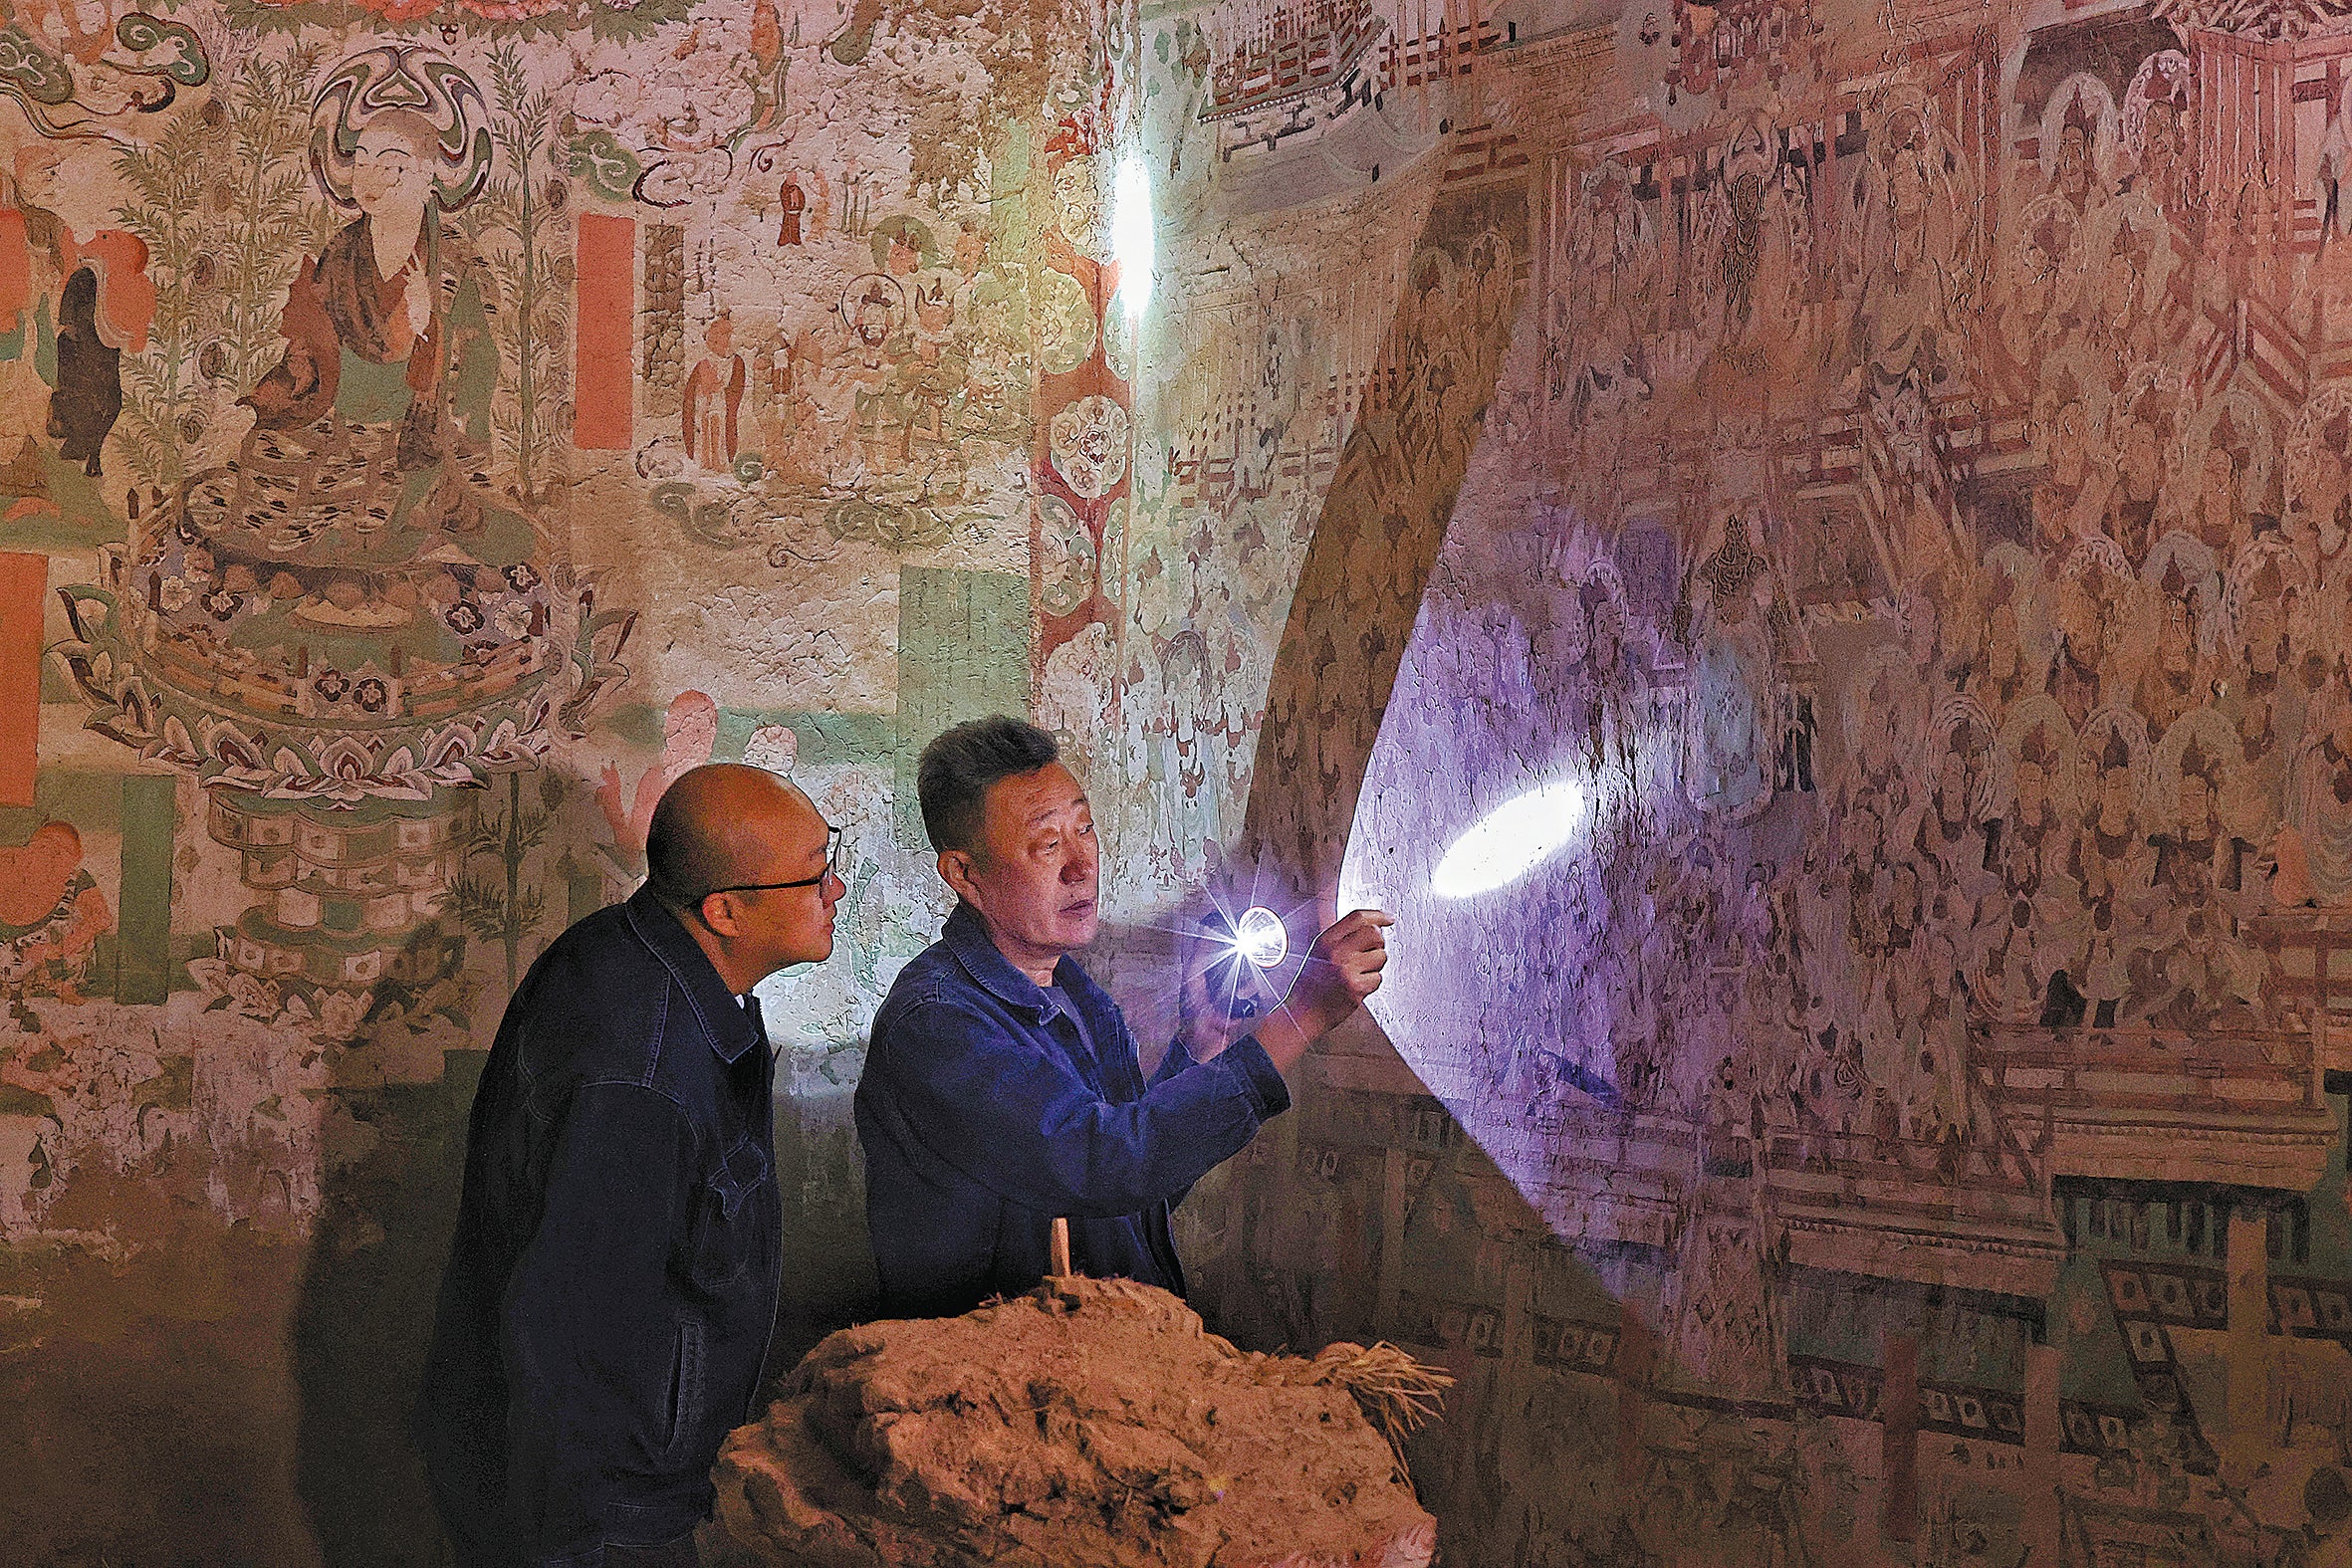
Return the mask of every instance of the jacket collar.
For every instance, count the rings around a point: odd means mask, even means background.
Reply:
[[[673,912],[660,902],[648,884],[630,898],[624,908],[632,928],[670,972],[696,1013],[707,1039],[722,1060],[732,1064],[760,1040],[759,1031],[737,998],[730,992],[705,953]]]
[[[1031,1012],[1042,1025],[1068,1009],[1010,962],[996,946],[978,912],[960,899],[944,926],[943,939],[956,959],[973,981],[1005,1004]],[[1058,963],[1054,978],[1065,997],[1073,996],[1073,977],[1083,974],[1066,954]]]

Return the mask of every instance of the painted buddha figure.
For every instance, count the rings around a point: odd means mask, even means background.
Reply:
[[[365,724],[443,720],[529,681],[546,669],[551,607],[538,529],[490,483],[490,409],[500,357],[490,335],[490,286],[479,261],[444,213],[450,142],[423,112],[395,107],[317,144],[314,164],[328,195],[353,213],[292,282],[282,317],[283,354],[242,401],[256,416],[233,462],[198,475],[146,549],[139,590],[158,651],[251,714]]]
[[[380,984],[422,995],[447,979],[464,948],[439,922],[466,821],[459,792],[532,766],[618,668],[598,659],[587,596],[557,574],[538,516],[504,487],[518,454],[490,417],[500,366],[490,275],[449,218],[487,187],[494,150],[490,105],[470,77],[417,41],[363,48],[324,76],[313,99],[311,168],[340,225],[290,283],[281,316],[282,352],[242,400],[255,416],[230,459],[196,471],[137,520],[133,541],[101,557],[100,581],[66,588],[75,637],[59,653],[107,734],[203,782],[212,840],[238,852],[251,902],[218,936],[201,981],[250,1014],[349,1032]],[[629,616],[604,621],[606,651],[626,641]]]
[[[293,283],[282,321],[285,354],[243,400],[257,415],[232,508],[236,525],[269,536],[273,554],[291,554],[347,516],[354,533],[380,535],[369,552],[395,560],[413,553],[420,534],[486,535],[480,547],[516,558],[529,546],[500,511],[481,471],[499,362],[488,330],[489,286],[470,247],[444,220],[434,182],[443,171],[435,126],[418,112],[392,109],[377,115],[359,132],[350,162],[348,202],[357,211]],[[271,478],[296,480],[293,496]],[[273,474],[274,463],[309,471]]]

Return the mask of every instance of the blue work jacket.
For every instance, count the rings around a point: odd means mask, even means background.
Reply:
[[[736,1000],[680,921],[646,891],[572,926],[533,966],[507,1008],[472,1107],[462,1200],[415,1424],[439,1506],[465,1560],[597,1568],[606,1543],[659,1544],[689,1532],[714,1503],[710,1469],[726,1433],[749,1419],[773,1325],[781,1276],[781,1213],[773,1170],[773,1059],[757,1014]]]
[[[1291,1104],[1285,1080],[1253,1035],[1202,1064],[1174,1044],[1146,1083],[1132,1036],[1117,1006],[1071,957],[1061,958],[1050,993],[1004,959],[973,909],[959,904],[940,938],[902,970],[877,1015],[853,1109],[866,1164],[868,1225],[886,1316],[946,1316],[1035,1286],[1046,1275],[1052,1219],[1070,1218],[1073,1266],[1084,1275],[1133,1278],[1183,1294],[1185,1279],[1170,1236],[1169,1211],[1202,1175],[1246,1146],[1261,1125]]]

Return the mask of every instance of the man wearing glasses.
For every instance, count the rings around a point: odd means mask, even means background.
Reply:
[[[472,1107],[463,1195],[415,1424],[435,1496],[462,1565],[686,1568],[696,1562],[693,1530],[715,1501],[709,1473],[725,1434],[750,1418],[778,1302],[782,1229],[772,1150],[773,1059],[752,988],[786,965],[824,960],[832,949],[841,839],[798,788],[761,769],[720,764],[687,772],[661,797],[647,834],[648,882],[634,897],[572,926],[532,967],[507,1008]]]
[[[1242,1036],[1235,1021],[1194,1013],[1147,1081],[1122,1011],[1071,956],[1096,938],[1099,860],[1088,800],[1047,732],[1002,715],[955,727],[929,743],[918,764],[918,798],[941,875],[960,899],[940,939],[902,969],[876,1018],[854,1109],[867,1167],[867,1215],[886,1315],[948,1315],[1035,1286],[1046,1271],[1053,1219],[1070,1220],[1072,1264],[1082,1274],[1133,1278],[1183,1294],[1185,1280],[1170,1237],[1169,1211],[1201,1176],[1245,1146],[1263,1122],[1291,1103],[1283,1074],[1379,985],[1388,916],[1358,909],[1321,934],[1289,999]]]

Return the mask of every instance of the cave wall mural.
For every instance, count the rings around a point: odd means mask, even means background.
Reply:
[[[1068,642],[1114,613],[1101,541],[1125,495],[1127,386],[1105,363],[1101,19],[1081,8],[659,0],[31,3],[0,8],[0,1343],[14,1420],[0,1441],[0,1535],[10,1562],[436,1562],[442,1549],[401,1431],[452,1211],[469,1092],[510,987],[557,931],[635,888],[653,801],[688,767],[741,758],[794,774],[853,846],[839,962],[771,987],[787,1054],[778,1122],[796,1284],[780,1343],[805,1346],[871,1290],[846,1099],[873,1007],[945,913],[910,799],[913,750],[945,722],[1031,704],[1045,624]]]
[[[1309,1066],[1303,1102],[1186,1208],[1203,1306],[1228,1332],[1267,1346],[1385,1336],[1449,1364],[1463,1381],[1415,1465],[1455,1561],[1506,1563],[2305,1563],[2344,1551],[2348,1442],[2343,918],[2347,715],[2343,445],[2345,30],[2317,12],[2194,6],[1674,4],[1616,15],[1539,5],[1199,7],[1140,41],[1143,138],[1174,186],[1166,347],[1140,387],[1129,650],[1110,709],[1127,727],[1129,885],[1284,885],[1397,911],[1391,979],[1363,1023]],[[1564,841],[1504,885],[1445,897],[1445,859],[1537,800]],[[1129,991],[1147,1008],[1160,957],[1139,897]],[[1229,671],[1221,709],[1191,699],[1198,665]]]
[[[1413,1460],[1451,1560],[1475,1563],[2305,1564],[2341,1558],[2352,1526],[2352,1213],[2346,1205],[2352,684],[2343,632],[2352,475],[2348,28],[2323,6],[1667,1],[1656,9],[1371,0],[1167,6],[115,1],[14,6],[0,41],[0,1362],[27,1420],[1,1440],[0,1533],[34,1561],[435,1561],[398,1423],[448,1216],[471,1078],[512,981],[563,924],[630,890],[659,789],[713,757],[791,771],[855,846],[839,957],[770,988],[792,1088],[778,1106],[796,1346],[863,1309],[860,1191],[845,1110],[871,1008],[944,912],[910,798],[914,751],[953,718],[1027,706],[1082,765],[1106,835],[1106,971],[1148,1039],[1173,1011],[1172,917],[1240,883],[1398,911],[1392,985],[1300,1073],[1299,1103],[1181,1212],[1199,1306],[1245,1344],[1390,1338],[1462,1379]],[[1441,897],[1446,852],[1532,797],[1563,841],[1502,886]],[[1148,186],[1149,279],[1117,264],[1118,188]]]

